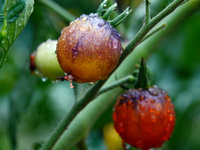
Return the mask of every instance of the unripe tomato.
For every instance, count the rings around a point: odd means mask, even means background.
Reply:
[[[56,47],[57,41],[55,40],[50,40],[50,39],[45,42],[41,43],[31,57],[32,59],[32,65],[39,73],[39,75],[50,79],[52,80],[56,80],[57,77],[64,76],[64,72],[63,71],[60,67],[58,63],[57,58],[55,51],[56,51]]]
[[[108,75],[115,67],[120,57],[122,49],[121,42],[121,38],[118,32],[106,21],[98,17],[94,14],[88,15],[82,15],[81,17],[70,23],[68,27],[64,28],[60,37],[58,40],[57,49],[57,56],[60,66],[64,71],[66,73],[70,73],[73,77],[75,81],[80,83],[89,82],[93,82],[97,81],[101,79],[105,79]]]
[[[175,117],[174,106],[172,103],[170,98],[167,93],[163,90],[159,88],[155,87],[151,87],[148,89],[131,89],[124,94],[119,97],[115,106],[113,114],[114,126],[116,130],[124,141],[134,147],[139,148],[143,150],[148,150],[151,148],[155,148],[161,147],[164,142],[169,139],[174,128],[175,124]]]

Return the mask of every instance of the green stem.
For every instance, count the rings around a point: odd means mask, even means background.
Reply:
[[[133,75],[129,75],[116,81],[112,83],[101,88],[99,92],[98,91],[98,95],[99,95],[108,91],[125,83],[132,83],[135,79],[136,81],[135,77],[131,76]]]
[[[108,0],[104,0],[100,5],[98,9],[97,8],[97,13],[100,18],[102,14],[102,10],[103,12],[105,5],[106,7],[107,1]]]
[[[102,19],[107,20],[108,20],[113,11],[116,9],[117,5],[117,3],[115,3],[111,6],[110,6],[103,16]]]
[[[61,17],[68,23],[69,23],[74,20],[75,20],[76,17],[72,15],[72,14],[67,11],[62,7],[55,2],[51,0],[37,0],[35,1],[43,5],[47,8],[51,10]]]
[[[89,89],[85,94],[85,95],[78,100],[77,101],[77,102],[71,109],[64,117],[59,124],[52,134],[46,142],[42,148],[42,150],[49,150],[51,149],[62,134],[67,128],[70,123],[79,112],[92,100],[96,97],[97,93],[101,87],[105,82],[106,81],[100,80]]]
[[[142,40],[147,33],[158,23],[164,18],[174,11],[184,0],[175,0],[170,4],[163,10],[157,15],[153,18],[151,20],[148,24],[143,26],[135,36],[128,44],[125,48],[124,52],[123,52],[119,61],[118,65],[122,63],[127,56],[135,49],[137,45],[139,45]]]
[[[165,22],[164,24],[159,25],[158,27],[144,37],[141,42],[145,41],[147,39],[158,32],[159,31],[166,27],[167,26]]]
[[[114,27],[118,26],[130,13],[132,10],[129,10],[129,7],[125,10],[115,18],[112,20],[108,22]]]
[[[150,21],[151,20],[150,15],[150,7],[149,9],[150,4],[149,0],[145,0],[145,9],[146,13],[144,14],[146,14],[145,19],[145,24],[147,25]]]

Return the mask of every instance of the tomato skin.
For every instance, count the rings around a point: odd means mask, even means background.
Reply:
[[[115,67],[121,55],[122,48],[121,43],[121,38],[119,34],[109,23],[93,14],[91,15],[82,15],[81,17],[70,23],[68,27],[64,28],[60,37],[58,40],[57,49],[57,56],[60,66],[64,71],[66,73],[70,73],[74,77],[75,81],[80,83],[89,82],[93,82],[97,81],[101,79],[105,79],[108,75]]]
[[[64,76],[64,72],[63,71],[60,67],[55,52],[57,41],[58,40],[54,40],[48,39],[48,40],[42,43],[38,46],[36,51],[34,51],[32,55],[30,57],[30,69],[31,73],[36,75],[39,76],[47,78],[51,80],[57,80],[57,77]],[[35,70],[37,70],[36,72],[35,74]]]
[[[176,117],[175,116],[174,106],[170,98],[167,93],[163,90],[159,88],[155,87],[151,87],[148,89],[131,89],[124,94],[119,97],[115,106],[113,114],[114,126],[116,130],[123,140],[125,142],[131,145],[131,146],[145,150],[156,147],[156,148],[161,147],[163,143],[169,139],[174,129]]]

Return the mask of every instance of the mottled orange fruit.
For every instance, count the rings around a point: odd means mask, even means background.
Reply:
[[[116,130],[119,134],[123,140],[125,142],[136,148],[140,148],[143,150],[147,150],[151,148],[156,148],[161,147],[164,142],[169,139],[174,128],[175,124],[175,117],[174,106],[170,98],[167,93],[163,90],[154,86],[148,89],[132,89],[123,94],[119,97],[115,106],[113,114],[114,126]]]
[[[97,81],[101,79],[105,79],[108,75],[115,67],[120,57],[122,49],[121,42],[121,38],[119,34],[109,23],[93,14],[88,15],[82,15],[81,17],[70,23],[68,27],[64,28],[60,37],[57,44],[57,56],[60,66],[64,71],[64,72],[69,73],[73,76],[75,81],[80,83],[89,82],[93,82]]]

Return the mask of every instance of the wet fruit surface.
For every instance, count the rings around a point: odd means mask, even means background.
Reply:
[[[169,139],[174,128],[175,122],[175,117],[174,106],[172,103],[170,98],[167,93],[163,90],[156,87],[152,87],[148,89],[132,89],[123,94],[118,98],[113,115],[114,125],[116,130],[122,138],[124,142],[129,143],[131,146],[145,150],[156,147],[156,148],[161,147],[164,142]]]
[[[69,26],[63,29],[62,33],[58,41],[57,48],[57,57],[60,65],[64,72],[69,73],[73,76],[75,81],[80,83],[89,82],[94,82],[107,77],[110,72],[114,69],[120,57],[122,48],[121,43],[121,38],[119,34],[109,23],[93,14],[86,16],[88,15],[83,15],[79,18],[72,22],[71,22]]]
[[[55,52],[57,42],[56,40],[52,40],[48,39],[48,40],[42,43],[38,46],[37,51],[34,52],[33,55],[31,55],[30,67],[32,74],[35,69],[38,71],[38,72],[40,76],[48,78],[52,80],[56,80],[57,77],[65,75],[62,69],[60,67],[57,60]]]

